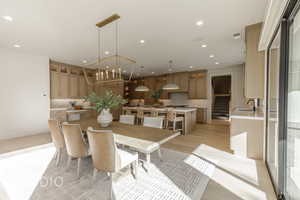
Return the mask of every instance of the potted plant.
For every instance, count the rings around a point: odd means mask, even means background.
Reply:
[[[111,123],[113,119],[110,109],[118,107],[128,102],[119,95],[115,95],[112,91],[106,91],[104,95],[103,96],[99,96],[95,93],[92,93],[84,98],[85,100],[90,102],[92,106],[93,109],[100,113],[97,118],[98,123],[103,127],[108,127]]]
[[[163,91],[164,90],[160,89],[156,91],[155,91],[151,94],[151,98],[155,99],[154,100],[154,104],[159,104],[159,100]]]

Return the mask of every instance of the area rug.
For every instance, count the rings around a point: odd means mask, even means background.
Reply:
[[[145,168],[141,163],[138,168],[138,176],[136,180],[131,173],[130,168],[126,168],[113,175],[113,192],[115,199],[120,200],[197,200],[201,199],[211,176],[215,170],[215,166],[207,162],[196,156],[166,149],[162,149],[163,155],[163,161],[160,161],[155,151],[151,156],[151,164]],[[70,169],[65,169],[66,163],[62,162],[60,167],[56,167],[54,159],[50,162],[48,167],[32,195],[30,200],[101,200],[109,199],[109,180],[106,173],[98,172],[95,181],[92,180],[93,168],[91,158],[85,158],[82,162],[80,179],[76,177],[77,161],[73,160]],[[66,155],[64,155],[62,160],[66,160]]]

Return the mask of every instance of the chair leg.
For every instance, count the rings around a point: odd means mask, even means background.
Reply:
[[[138,175],[138,162],[140,161],[136,160],[135,163],[134,168],[135,168],[134,172],[135,170],[135,179],[137,179]]]
[[[60,162],[61,156],[61,149],[58,149],[57,153],[56,162],[56,163],[57,168]]]
[[[81,158],[78,158],[78,161],[77,166],[78,164],[77,169],[77,176],[79,179],[80,172],[81,162]]]
[[[66,168],[69,169],[70,167],[71,162],[72,158],[71,156],[68,156],[68,159]]]
[[[93,181],[95,181],[98,170],[95,168],[94,167],[93,174]]]
[[[113,190],[113,178],[112,173],[109,173],[109,180],[110,184],[109,195],[109,199],[113,200],[114,199]]]
[[[175,131],[176,127],[176,121],[173,121],[173,131]]]
[[[158,152],[158,156],[161,162],[162,160],[163,162],[162,156],[161,149],[160,148],[156,151]]]

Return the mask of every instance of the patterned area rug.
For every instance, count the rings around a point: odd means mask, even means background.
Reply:
[[[116,200],[164,200],[197,200],[201,199],[209,180],[215,169],[213,165],[196,156],[174,151],[167,149],[162,149],[163,155],[163,161],[159,160],[156,152],[151,155],[151,165],[147,167],[148,173],[141,164],[138,169],[138,177],[136,180],[131,173],[130,168],[125,168],[120,172],[113,175],[113,193]],[[91,158],[86,158],[82,160],[81,175],[79,179],[76,175],[77,161],[72,161],[71,168],[65,169],[66,163],[61,161],[60,167],[56,168],[54,160],[52,160],[39,184],[35,189],[30,200],[100,200],[109,199],[109,180],[106,173],[98,172],[95,182],[92,179],[93,170]],[[62,160],[66,160],[66,155],[64,155]]]

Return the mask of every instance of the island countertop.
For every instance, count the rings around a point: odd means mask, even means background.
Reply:
[[[155,110],[162,112],[167,112],[168,108],[146,107],[140,106],[142,107],[131,107],[127,106],[129,107],[124,106],[123,109],[134,110],[141,109],[146,111]],[[192,112],[197,111],[197,108],[189,107],[176,107],[172,109],[175,112],[181,113]]]
[[[176,107],[171,110],[173,111],[180,115],[182,115],[184,118],[183,125],[183,129],[182,134],[185,135],[191,133],[194,128],[196,124],[196,118],[197,108],[189,107]],[[139,109],[141,109],[145,111],[146,112],[150,112],[153,110],[155,110],[161,113],[167,113],[168,109],[168,107],[161,107],[163,108],[157,107],[150,107],[145,106],[135,107],[128,107],[124,106],[123,109],[124,110],[131,110],[135,111]]]

